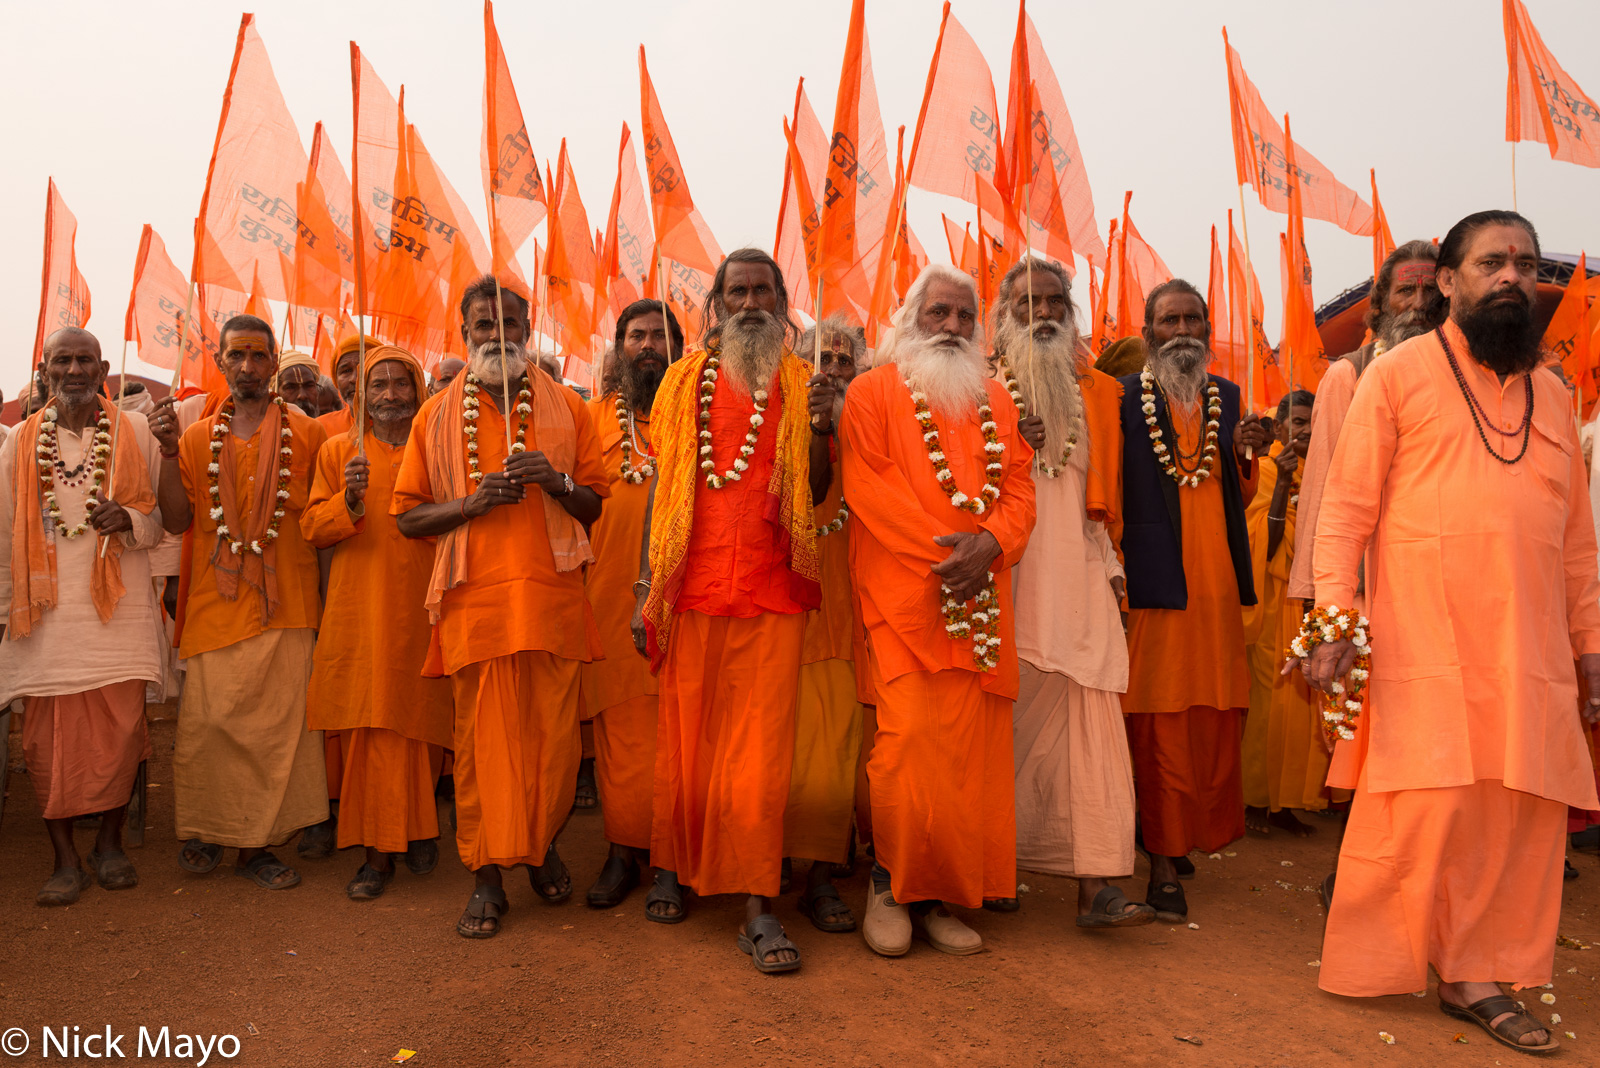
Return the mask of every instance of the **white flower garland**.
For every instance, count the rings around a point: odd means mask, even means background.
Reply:
[[[749,465],[749,458],[753,456],[768,405],[769,394],[764,388],[753,391],[754,412],[749,418],[749,428],[732,467],[721,475],[716,474],[712,455],[713,451],[710,427],[710,408],[721,359],[716,354],[707,355],[701,375],[699,409],[700,468],[704,473],[707,487],[714,490],[722,488],[727,481],[738,481]]]
[[[622,432],[620,447],[623,458],[620,469],[620,475],[624,482],[633,485],[640,485],[655,474],[654,458],[647,452],[643,461],[636,469],[633,464],[634,443],[637,439],[635,419],[619,391],[616,403],[616,415],[619,428]]]
[[[463,400],[463,429],[467,440],[468,476],[475,486],[481,482],[484,476],[479,465],[478,429],[480,381],[474,374],[468,371]],[[531,392],[524,376],[522,387],[517,395],[514,410],[519,417],[514,442],[509,451],[513,454],[525,451],[525,443],[527,428],[532,409],[530,402]]]
[[[1079,426],[1070,426],[1059,464],[1052,466],[1041,457],[1036,455],[1036,468],[1040,474],[1049,479],[1057,478],[1065,469],[1079,442]],[[1001,355],[998,360],[1003,382],[1020,415],[1025,418],[1028,414],[1025,400],[1020,390],[1020,386],[1005,357]]]
[[[848,505],[841,499],[840,507],[834,519],[824,526],[814,528],[814,536],[821,537],[837,532],[842,529],[849,517]]]
[[[60,458],[59,443],[58,410],[53,404],[43,414],[36,451],[38,474],[49,521],[59,536],[74,539],[87,533],[90,527],[89,516],[94,506],[94,496],[104,484],[111,447],[111,423],[103,408],[97,411],[96,428],[91,449],[92,463],[84,519],[72,528],[65,523],[54,487],[54,466]]]
[[[1342,611],[1335,606],[1315,608],[1304,615],[1301,629],[1289,645],[1289,655],[1303,661],[1309,658],[1313,650],[1324,643],[1349,640],[1355,648],[1357,656],[1344,680],[1333,681],[1331,695],[1322,695],[1322,717],[1325,730],[1333,737],[1348,741],[1355,738],[1354,728],[1364,709],[1364,693],[1371,669],[1371,650],[1368,619],[1358,613]]]
[[[224,522],[220,491],[220,455],[230,431],[235,409],[234,399],[230,397],[223,405],[212,428],[210,446],[211,457],[207,468],[211,517],[218,522],[217,535],[226,540],[233,555],[241,555],[247,544],[235,537]],[[274,511],[262,539],[248,542],[249,551],[258,556],[263,555],[265,546],[279,537],[279,527],[285,515],[285,505],[290,495],[288,487],[292,474],[291,464],[293,435],[285,401],[275,393],[269,399],[280,408],[279,463]]]
[[[971,637],[973,641],[973,660],[980,670],[991,670],[996,667],[1001,640],[999,636],[1000,607],[994,574],[989,572],[986,585],[973,599],[975,608],[970,612],[962,602],[956,600],[950,587],[941,583],[942,610],[946,621],[946,632],[953,640]]]
[[[1154,393],[1155,378],[1152,372],[1146,369],[1140,373],[1141,403],[1154,453],[1167,474],[1175,480],[1180,487],[1196,488],[1211,475],[1217,463],[1221,408],[1220,392],[1215,380],[1208,379],[1204,444],[1197,469],[1192,474],[1180,471],[1163,439],[1163,433],[1158,423]]]
[[[914,404],[915,417],[923,433],[924,442],[939,485],[956,507],[975,515],[981,515],[998,500],[1000,493],[999,485],[1003,472],[1004,445],[998,438],[998,428],[986,395],[978,407],[986,457],[986,481],[978,497],[969,497],[957,488],[940,443],[939,431],[927,402],[926,394],[915,389],[909,379],[904,379]]]

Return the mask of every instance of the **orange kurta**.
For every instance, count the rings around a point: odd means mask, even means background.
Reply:
[[[347,433],[354,425],[353,407],[347,406],[338,410],[319,416],[316,421],[323,426],[330,438]]]
[[[1558,377],[1542,369],[1501,382],[1471,357],[1463,334],[1449,321],[1443,328],[1461,373],[1486,415],[1486,434],[1502,455],[1517,456],[1529,383],[1534,404],[1526,454],[1512,465],[1489,456],[1436,333],[1406,342],[1367,369],[1344,424],[1324,492],[1340,506],[1323,512],[1317,532],[1316,593],[1319,604],[1350,605],[1364,552],[1373,652],[1365,721],[1366,754],[1353,801],[1323,953],[1322,987],[1346,995],[1380,995],[1424,988],[1430,962],[1445,981],[1548,982],[1560,896],[1565,806],[1596,808],[1595,779],[1579,725],[1574,655],[1600,652],[1600,585],[1587,481],[1566,391]]]
[[[622,478],[624,431],[616,417],[616,393],[594,398],[585,408],[597,432],[611,495],[589,535],[595,559],[585,572],[585,590],[596,620],[606,659],[583,665],[582,674],[583,712],[594,720],[595,769],[601,798],[605,837],[609,842],[641,849],[649,846],[654,775],[659,685],[647,658],[637,653],[630,625],[636,601],[632,585],[639,578],[644,518],[654,478],[633,485]],[[636,415],[632,457],[636,468],[645,462],[649,447],[650,417]]]
[[[1237,581],[1229,551],[1221,479],[1213,476],[1194,488],[1180,487],[1183,568],[1188,595],[1186,610],[1138,609],[1129,612],[1129,687],[1123,697],[1142,833],[1147,847],[1160,856],[1182,856],[1194,848],[1213,850],[1244,835],[1240,740],[1251,689]],[[1176,451],[1188,455],[1198,452],[1204,412],[1199,404],[1187,412],[1169,407],[1178,441]],[[1241,479],[1241,490],[1247,504],[1255,491],[1254,479]],[[1127,448],[1150,447],[1130,432]],[[1234,462],[1225,455],[1218,463]]]
[[[999,498],[981,517],[954,507],[938,482],[908,388],[893,364],[859,375],[847,396],[841,433],[845,495],[852,511],[851,568],[867,629],[877,703],[876,738],[868,766],[875,856],[888,870],[897,901],[937,899],[975,907],[983,897],[1013,897],[1015,885],[1015,815],[1010,703],[1018,694],[1018,665],[1013,625],[1011,571],[1027,545],[1036,515],[1030,449],[1018,434],[1016,408],[999,382],[984,383],[1002,446]],[[948,533],[991,533],[1002,551],[991,565],[1000,606],[999,657],[994,670],[977,670],[970,639],[954,639],[945,631],[939,579],[930,569],[949,555],[934,539]],[[958,489],[977,497],[989,461],[977,409],[960,419],[935,411],[941,446]]]

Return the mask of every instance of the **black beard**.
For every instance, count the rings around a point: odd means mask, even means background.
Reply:
[[[623,360],[620,369],[618,389],[630,409],[637,412],[647,412],[652,408],[654,399],[665,373],[664,369],[655,365],[643,366],[636,362]]]
[[[1532,371],[1541,360],[1541,339],[1533,324],[1531,313],[1527,304],[1492,303],[1485,301],[1462,313],[1455,320],[1467,340],[1471,357],[1501,377]]]

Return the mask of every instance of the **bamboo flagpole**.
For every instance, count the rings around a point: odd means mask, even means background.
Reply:
[[[170,391],[175,397],[182,385],[183,364],[186,357],[190,323],[196,287],[192,276],[188,290],[188,295],[179,333],[180,343]]]
[[[129,340],[125,335],[121,353],[119,371],[119,387],[116,401],[110,452],[107,458],[106,475],[103,491],[109,501],[114,485],[114,471],[120,431],[123,420],[121,408],[122,401],[126,394],[126,365]],[[104,557],[110,541],[109,537],[100,536],[99,556]]]
[[[1253,313],[1254,291],[1254,273],[1248,234],[1248,223],[1245,208],[1244,185],[1240,183],[1239,188],[1241,226],[1246,262],[1244,271],[1246,290],[1244,317],[1247,336],[1246,341],[1248,354],[1247,365],[1247,393],[1244,406],[1246,411],[1252,413],[1255,399],[1256,353],[1256,333]],[[1245,452],[1246,460],[1253,460],[1253,449],[1247,445]]]

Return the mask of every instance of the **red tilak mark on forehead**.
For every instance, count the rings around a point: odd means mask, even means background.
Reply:
[[[1510,252],[1512,256],[1516,255],[1518,250],[1516,245],[1512,244],[1510,247]]]

